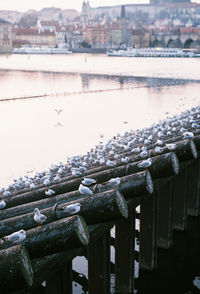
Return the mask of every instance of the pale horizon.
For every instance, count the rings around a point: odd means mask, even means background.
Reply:
[[[74,9],[78,11],[81,11],[82,2],[84,2],[81,0],[74,0],[73,2],[64,0],[58,0],[54,1],[48,0],[36,0],[30,4],[31,3],[24,0],[15,0],[13,3],[13,0],[7,0],[0,4],[0,10],[8,10],[24,12],[28,10],[40,10],[44,8],[52,7],[64,9]],[[89,0],[91,7],[110,6],[115,5],[136,4],[145,4],[149,3],[149,0],[96,0]],[[197,1],[191,1],[193,2],[200,3],[200,0],[195,0]]]

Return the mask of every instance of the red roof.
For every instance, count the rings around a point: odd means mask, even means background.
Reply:
[[[55,35],[55,33],[48,30],[46,30],[42,32],[39,33],[37,29],[26,29],[18,28],[14,28],[13,31],[14,32],[18,35]]]

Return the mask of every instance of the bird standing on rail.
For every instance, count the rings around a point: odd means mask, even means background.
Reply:
[[[120,178],[118,177],[114,178],[111,178],[108,182],[111,187],[115,187],[119,185],[120,183]]]
[[[6,204],[4,200],[1,200],[0,203],[0,209],[2,209],[6,207]]]
[[[138,164],[138,167],[142,168],[146,168],[150,166],[152,163],[151,158],[147,158],[149,159],[143,161]]]
[[[55,194],[55,191],[51,189],[49,189],[45,191],[45,195],[49,196],[53,196],[51,195]]]
[[[85,178],[85,176],[83,181],[82,179],[82,184],[86,186],[89,186],[93,184],[96,184],[96,180],[91,178]]]
[[[41,225],[46,221],[47,217],[43,214],[41,214],[38,208],[35,208],[34,213],[35,211],[34,217],[34,221],[40,226]]]
[[[81,204],[79,203],[73,203],[75,204],[71,204],[64,207],[64,211],[70,214],[75,214],[79,212],[81,207]]]
[[[9,242],[18,245],[16,244],[21,244],[21,241],[22,243],[24,239],[25,241],[26,235],[26,234],[24,230],[22,228],[22,230],[15,232],[8,236],[6,236],[2,238],[4,241],[8,241]]]
[[[85,186],[82,184],[80,184],[79,189],[78,189],[81,194],[89,195],[93,195],[94,193],[90,188]]]

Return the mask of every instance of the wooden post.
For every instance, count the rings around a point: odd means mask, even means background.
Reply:
[[[173,178],[173,229],[183,231],[186,229],[187,223],[187,168],[184,168],[178,175]]]
[[[139,265],[141,269],[149,270],[153,270],[156,268],[157,262],[157,243],[156,239],[157,229],[157,221],[156,223],[157,217],[157,193],[154,193],[146,199],[141,203],[140,214],[140,248]]]
[[[171,181],[165,185],[158,190],[158,196],[157,203],[158,207],[157,208],[157,245],[161,248],[166,249],[171,248],[172,244],[173,233],[172,224],[172,215],[173,211],[172,207],[173,201],[173,182]]]
[[[115,228],[115,285],[115,294],[126,294],[133,293],[134,287],[134,261],[135,239],[135,207],[129,209],[129,216],[127,220],[123,220],[116,223]]]
[[[200,195],[199,191],[200,185],[199,178],[200,180],[200,160],[198,159],[196,159],[189,164],[187,168],[188,185],[187,194],[188,192],[187,209],[187,214],[191,216],[198,216],[200,208]]]
[[[104,233],[104,235],[94,242],[89,243],[88,250],[88,283],[89,281],[88,288],[88,293],[91,294],[109,294],[110,292],[110,230]]]
[[[33,271],[30,259],[27,250],[23,247],[18,246],[14,246],[0,251],[0,285],[1,293],[7,293],[11,291],[22,289],[28,286],[28,287],[32,286],[33,282]]]
[[[71,261],[61,269],[52,277],[48,280],[46,281],[45,294],[72,294],[72,261]]]

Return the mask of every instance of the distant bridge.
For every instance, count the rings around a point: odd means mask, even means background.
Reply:
[[[157,46],[163,47],[167,47],[186,48],[190,48],[199,49],[200,47],[200,34],[198,33],[183,33],[185,34],[177,33],[170,33],[166,34],[162,33],[158,33],[151,36],[150,45],[154,47],[159,47]]]

